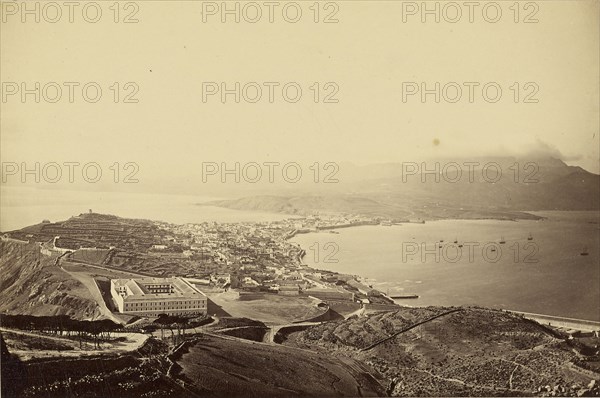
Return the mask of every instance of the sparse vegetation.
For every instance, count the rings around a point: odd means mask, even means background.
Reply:
[[[409,330],[367,351],[360,350],[373,342],[447,309],[431,307],[427,308],[404,308],[395,312],[382,313],[320,325],[289,335],[285,344],[332,353],[342,353],[368,364],[386,379],[390,394],[401,396],[491,396],[542,395],[548,392],[544,386],[561,386],[562,394],[575,395],[579,390],[565,387],[575,385],[583,386],[588,384],[591,378],[600,378],[599,372],[592,373],[578,366],[583,356],[574,349],[573,343],[557,337],[545,327],[505,312],[475,308],[469,308],[446,315]]]
[[[256,327],[250,326],[248,327],[242,327],[231,329],[227,329],[218,331],[218,333],[225,335],[236,337],[247,340],[253,341],[262,342],[265,335],[268,329],[264,327]]]
[[[70,337],[74,335],[79,342],[80,346],[86,341],[92,341],[95,349],[101,349],[101,343],[106,340],[111,339],[111,332],[121,329],[121,325],[117,324],[110,320],[105,319],[94,321],[80,321],[72,319],[67,316],[46,316],[40,317],[24,315],[8,315],[0,314],[0,323],[3,327],[29,331],[35,331],[43,333],[49,333],[61,336]]]
[[[201,395],[236,397],[287,397],[296,395],[305,396],[340,396],[373,395],[380,396],[384,394],[382,387],[374,380],[366,376],[363,371],[355,367],[351,367],[333,357],[323,357],[313,353],[291,349],[287,347],[221,339],[211,336],[206,336],[194,343],[189,343],[175,361],[181,368],[176,377],[185,382],[186,387]]]
[[[247,318],[241,318],[230,317],[226,318],[220,318],[217,327],[225,328],[244,327],[252,326],[255,327],[265,327],[264,323],[259,321]]]

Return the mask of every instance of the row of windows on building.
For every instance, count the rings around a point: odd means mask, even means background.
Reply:
[[[173,293],[174,289],[172,285],[168,284],[156,284],[152,285],[145,285],[146,289],[150,292],[154,294],[165,293]]]
[[[202,300],[196,301],[182,301],[166,303],[164,302],[150,302],[124,303],[124,310],[142,310],[146,311],[148,310],[189,309],[195,309],[202,308],[206,306],[206,302]]]
[[[162,314],[175,315],[179,315],[188,316],[194,314],[206,314],[206,312],[198,309],[192,312],[190,311],[152,311],[154,312],[145,311],[143,312],[144,316],[148,316],[150,317],[155,316],[159,316]]]

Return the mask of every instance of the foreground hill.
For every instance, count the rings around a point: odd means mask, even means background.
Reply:
[[[99,315],[97,303],[90,294],[88,289],[56,265],[58,256],[46,256],[41,254],[39,245],[35,243],[28,244],[11,241],[0,241],[0,312],[12,314],[45,315],[68,315],[78,319],[88,319]]]
[[[84,358],[74,358],[63,353],[63,349],[78,350],[77,336],[58,336],[55,332],[38,333],[8,330],[1,331],[10,347],[3,351],[3,363],[9,362],[12,376],[19,375],[10,386],[19,387],[25,396],[127,396],[136,397],[225,396],[229,397],[352,396],[598,396],[600,391],[593,381],[600,378],[599,339],[591,337],[570,339],[536,323],[504,312],[473,308],[407,308],[313,326],[301,331],[307,325],[289,328],[282,345],[258,342],[213,333],[221,327],[232,332],[240,320],[221,318],[219,322],[186,334],[188,341],[173,348],[155,338],[148,339],[145,345],[124,355],[110,352]],[[50,357],[31,355],[16,361],[9,353],[23,351],[23,344],[33,350],[61,352],[59,356]],[[246,319],[244,324],[262,325]],[[121,347],[121,340],[116,339],[114,347]],[[3,376],[2,387],[7,387]],[[20,333],[26,337],[15,338]]]
[[[388,312],[324,324],[290,334],[285,344],[331,354],[343,353],[370,366],[386,380],[389,394],[397,396],[509,396],[544,395],[548,386],[559,395],[571,395],[589,393],[585,388],[591,380],[600,378],[599,355],[586,356],[578,352],[576,343],[570,343],[554,332],[536,323],[504,312],[484,309],[427,307],[429,308],[404,308],[395,312]]]
[[[360,364],[348,358],[344,361],[334,357],[323,357],[309,351],[292,349],[288,347],[256,343],[233,338],[217,338],[210,335],[185,344],[171,357],[178,365],[177,379],[182,380],[187,388],[200,396],[255,397],[324,396],[381,396],[385,393],[379,383],[364,370]]]
[[[13,354],[8,339],[5,345],[4,334],[0,332],[0,342],[2,346],[2,397],[118,397],[122,398],[161,397],[195,397],[184,389],[167,375],[169,365],[167,361],[168,347],[164,342],[151,338],[138,350],[117,354],[109,352],[81,357],[50,356],[36,360],[23,361]],[[54,350],[61,346],[62,352],[74,352],[73,348],[68,346],[71,338],[32,334],[28,336],[21,336],[22,344],[28,343],[35,346],[32,350],[44,351],[48,348]]]

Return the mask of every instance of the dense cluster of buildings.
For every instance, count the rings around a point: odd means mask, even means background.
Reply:
[[[217,270],[209,274],[203,272],[185,274],[196,283],[228,288],[232,287],[244,292],[259,293],[271,293],[288,296],[309,295],[323,300],[360,301],[369,302],[381,295],[357,277],[312,269],[302,262],[304,250],[288,239],[296,234],[359,225],[378,223],[378,221],[359,217],[333,216],[325,218],[313,216],[258,223],[236,223],[228,224],[210,223],[175,225],[167,223],[157,223],[157,226],[166,232],[165,241],[155,243],[151,250],[168,251],[172,248],[183,248],[183,253],[189,261],[208,261],[218,265]]]
[[[227,271],[235,270],[245,265],[263,267],[270,266],[293,267],[301,264],[300,260],[304,252],[298,245],[290,242],[289,238],[299,233],[338,228],[357,225],[374,224],[379,222],[368,218],[353,216],[333,216],[325,218],[314,216],[256,223],[208,223],[175,225],[163,222],[156,222],[156,226],[165,232],[160,241],[153,242],[147,249],[151,252],[160,252],[164,254],[174,252],[180,254],[183,259],[210,264],[214,264]],[[201,275],[190,274],[186,277],[197,277]]]

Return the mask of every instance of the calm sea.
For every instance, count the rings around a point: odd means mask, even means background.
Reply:
[[[193,196],[103,192],[89,192],[40,189],[23,187],[3,187],[0,197],[0,231],[8,231],[39,223],[45,219],[55,222],[65,220],[72,216],[92,210],[97,213],[110,214],[127,218],[138,218],[156,220],[180,224],[208,222],[259,222],[285,219],[291,216],[264,212],[241,211],[209,206],[198,206],[194,204],[221,198]]]
[[[400,304],[415,306],[438,305],[475,305],[600,321],[600,267],[599,254],[600,228],[598,212],[538,212],[547,219],[536,221],[451,220],[396,226],[366,226],[335,230],[340,234],[324,232],[297,235],[293,240],[308,251],[304,261],[314,267],[371,278],[372,286],[390,294],[417,294],[420,298],[396,300]],[[499,244],[503,237],[506,243]],[[585,250],[589,255],[581,256]],[[533,239],[527,240],[530,233]]]

